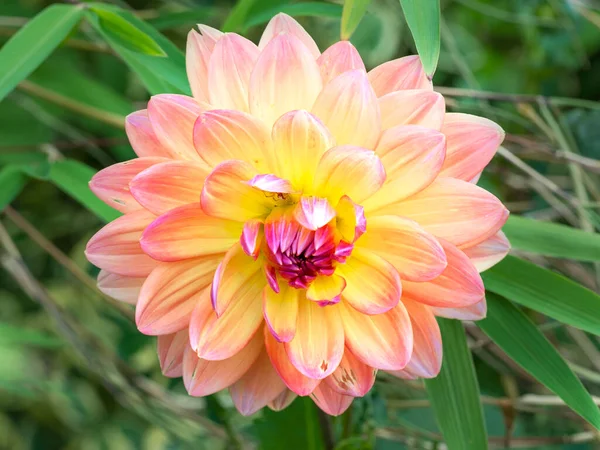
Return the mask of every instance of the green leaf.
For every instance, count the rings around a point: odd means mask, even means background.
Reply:
[[[431,79],[436,69],[440,53],[440,5],[439,0],[400,0],[407,23],[409,27],[426,74]]]
[[[449,450],[484,450],[488,448],[486,431],[480,399],[479,388],[470,352],[468,347],[464,330],[461,323],[455,320],[439,318],[438,321],[442,335],[444,356],[441,370],[437,378],[425,380],[427,390],[437,421]]]
[[[487,318],[476,323],[507,355],[549,389],[564,400],[566,404],[597,428],[600,429],[600,411],[580,381],[571,370],[563,358],[529,318],[521,311],[508,301],[496,295],[487,293]]]
[[[568,258],[583,261],[600,261],[600,234],[586,232],[572,227],[515,216],[510,216],[503,229],[514,248],[551,257]]]
[[[69,160],[68,159],[58,161],[52,164],[50,170],[49,179],[63,191],[78,201],[100,218],[106,222],[112,221],[121,215],[121,213],[111,208],[95,196],[89,188],[88,184],[92,177],[96,172],[88,166],[75,160]]]
[[[59,338],[42,333],[34,329],[29,329],[16,326],[6,323],[0,322],[0,346],[13,345],[28,345],[45,348],[55,348],[61,346],[63,343]]]
[[[224,32],[230,32],[239,31],[243,24],[247,15],[257,0],[238,0],[238,1],[227,17],[222,27]]]
[[[341,27],[341,40],[348,40],[355,31],[367,10],[370,0],[345,0],[343,8]]]
[[[178,12],[163,12],[159,10],[158,16],[147,20],[148,24],[159,30],[168,29],[185,25],[193,26],[197,23],[206,23],[210,21],[206,19],[213,19],[217,13],[216,9],[208,7],[200,7]]]
[[[27,177],[22,171],[20,167],[8,165],[0,170],[0,212],[15,199],[23,189],[27,181]]]
[[[152,38],[122,17],[117,13],[98,5],[96,5],[90,8],[89,14],[95,14],[98,20],[98,24],[105,34],[111,37],[114,42],[124,48],[134,52],[155,56],[163,57],[167,55]]]
[[[48,7],[31,20],[14,35],[0,50],[0,101],[43,62],[49,55],[68,35],[82,17],[83,10],[80,6],[56,4]]]
[[[507,256],[504,260],[482,274],[485,285],[487,289],[512,301],[547,315],[560,321],[600,336],[600,296],[588,289],[560,275],[531,263],[512,256]]]
[[[279,5],[270,9],[259,12],[253,15],[247,19],[244,25],[245,30],[251,27],[266,23],[274,16],[279,13],[285,13],[293,17],[298,17],[309,16],[314,17],[341,18],[343,10],[341,5],[327,3],[308,2],[304,3],[299,3]]]

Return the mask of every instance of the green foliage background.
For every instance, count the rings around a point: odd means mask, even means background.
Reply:
[[[540,383],[550,387],[590,422],[598,424],[597,398],[586,395],[568,367],[577,375],[591,395],[600,396],[600,299],[597,295],[600,266],[600,6],[589,0],[441,0],[441,50],[434,82],[446,96],[448,109],[482,115],[498,121],[508,132],[504,150],[496,157],[480,183],[503,199],[514,215],[505,228],[518,256],[570,278],[572,282],[512,257],[485,275],[494,314],[477,326],[466,323],[464,337],[458,323],[446,320],[441,329],[453,335],[450,342],[471,347],[476,375],[469,384],[470,358],[457,352],[439,380],[427,383],[433,409],[422,382],[403,382],[380,373],[375,388],[340,418],[323,418],[309,399],[298,399],[281,414],[266,410],[246,419],[237,414],[225,392],[203,399],[188,398],[180,380],[169,380],[160,375],[153,338],[141,335],[133,325],[131,308],[113,303],[95,289],[95,269],[84,260],[83,249],[91,234],[116,214],[93,197],[86,183],[99,168],[134,157],[123,130],[123,116],[143,107],[150,93],[188,91],[180,70],[187,31],[197,22],[241,33],[256,41],[268,19],[281,10],[298,17],[323,50],[339,38],[343,21],[368,68],[416,51],[399,0],[352,1],[359,16],[343,12],[342,3],[274,0],[204,1],[114,0],[126,23],[116,29],[102,22],[113,10],[98,3],[80,14],[85,20],[65,37],[53,34],[45,22],[38,29],[38,36],[0,64],[0,134],[0,398],[0,449],[185,449],[189,448],[352,449],[441,448],[479,450],[482,444],[465,445],[461,433],[471,430],[491,447],[586,450],[600,447],[597,431]],[[36,0],[0,1],[0,46],[9,40],[27,21],[53,2]],[[1,86],[23,49],[36,48],[43,63],[13,90]],[[482,402],[487,439],[469,397]],[[452,409],[453,395],[462,391],[463,409]],[[51,21],[67,20],[63,4]],[[134,43],[129,48],[119,47],[120,35]],[[160,60],[149,55],[164,52],[169,56]],[[53,52],[52,39],[63,44]],[[38,52],[48,45],[48,58]]]

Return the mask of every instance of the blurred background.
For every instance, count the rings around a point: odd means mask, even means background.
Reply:
[[[247,419],[238,415],[226,393],[198,399],[188,397],[180,379],[169,380],[161,375],[155,349],[155,339],[138,333],[132,320],[132,309],[107,299],[95,287],[96,270],[83,257],[84,244],[104,222],[81,204],[88,178],[95,170],[134,157],[122,127],[122,117],[144,107],[149,95],[140,80],[89,25],[84,22],[57,51],[0,103],[0,179],[19,176],[18,191],[0,190],[0,206],[11,202],[0,216],[0,449],[79,449],[92,450],[233,448],[288,449],[444,449],[422,382],[405,382],[380,374],[374,389],[340,418],[323,418],[308,399],[297,399],[290,408],[278,414],[266,409]],[[500,197],[513,213],[541,220],[558,222],[589,231],[600,229],[600,3],[586,0],[442,0],[442,50],[434,84],[446,97],[448,110],[479,114],[499,122],[507,132],[505,148],[494,160],[480,183]],[[600,436],[490,342],[477,327],[465,324],[483,397],[485,417],[492,448],[585,450],[600,448]],[[280,10],[295,15],[323,50],[339,39],[341,4],[328,2],[299,3],[285,0],[220,1],[186,0],[112,1],[155,27],[183,50],[188,31],[197,23],[230,28],[257,42],[267,20]],[[397,0],[373,0],[352,39],[368,67],[416,52]],[[600,343],[595,337],[541,316],[531,315],[593,394],[600,396]],[[0,46],[31,18],[51,2],[35,0],[1,0],[0,5]],[[517,253],[597,291],[599,269],[591,264]],[[20,164],[27,168],[16,176],[12,168]]]

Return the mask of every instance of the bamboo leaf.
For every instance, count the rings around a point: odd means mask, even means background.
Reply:
[[[8,165],[0,170],[0,212],[17,197],[24,187],[27,181],[27,177],[22,171],[20,167]]]
[[[507,256],[504,260],[482,274],[487,289],[512,301],[547,315],[560,321],[600,336],[600,296],[588,289],[560,275],[531,263],[512,256]]]
[[[439,0],[400,0],[405,16],[416,46],[419,55],[427,76],[431,79],[436,69],[440,52],[440,5]]]
[[[35,70],[66,37],[77,24],[83,15],[83,8],[79,6],[57,4],[48,7],[31,20],[12,37],[0,50],[0,101],[9,93],[24,79]]]
[[[344,2],[341,25],[341,40],[348,40],[355,31],[367,10],[370,0],[347,0]]]
[[[437,421],[449,450],[470,450],[474,449],[487,450],[487,436],[480,399],[479,388],[470,351],[468,347],[464,330],[460,321],[448,319],[437,319],[442,333],[444,358],[440,373],[436,378],[425,380],[427,391],[430,398]]]
[[[557,395],[563,399],[570,407],[594,426],[600,430],[600,411],[580,381],[571,370],[565,361],[552,345],[525,314],[508,301],[494,294],[487,294],[487,301],[488,312],[486,319],[476,322],[479,327],[509,356],[524,369]]]

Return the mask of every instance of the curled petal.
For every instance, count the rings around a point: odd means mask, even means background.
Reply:
[[[344,278],[335,274],[333,274],[328,276],[320,275],[311,283],[306,293],[306,299],[317,302],[320,306],[325,306],[337,303],[340,301],[340,297],[346,286],[346,282]]]
[[[497,233],[484,241],[474,246],[462,249],[464,253],[465,253],[480,273],[490,268],[502,260],[507,255],[511,248],[510,243],[502,231],[498,231]]]
[[[111,273],[104,270],[101,270],[98,276],[97,283],[98,289],[103,293],[117,300],[134,305],[137,303],[142,284],[143,284],[146,278],[144,277],[129,277]]]
[[[378,97],[382,97],[386,94],[396,91],[414,89],[424,89],[433,90],[432,83],[427,77],[418,55],[413,56],[408,56],[384,63],[371,70],[368,74],[369,81]]]
[[[318,97],[311,111],[321,119],[334,136],[338,145],[349,144],[374,149],[381,129],[381,121],[378,101],[364,71],[360,70],[351,70],[343,73],[326,84]]]
[[[114,274],[131,277],[145,277],[156,267],[157,262],[144,253],[140,245],[139,241],[143,231],[156,216],[144,210],[139,210],[122,216],[105,226],[94,235],[87,244],[85,252],[87,259],[96,266]]]
[[[304,44],[310,53],[315,59],[320,56],[320,52],[316,44],[312,38],[297,21],[288,15],[283,13],[279,13],[270,20],[261,37],[259,44],[259,49],[264,50],[269,43],[278,35],[283,33],[295,36],[297,38]]]
[[[169,150],[161,144],[156,135],[149,120],[147,110],[141,110],[130,114],[126,117],[125,126],[127,135],[131,145],[137,156],[141,158],[146,157],[165,157],[169,158],[173,156]]]
[[[344,195],[341,198],[336,208],[336,227],[341,234],[343,239],[349,243],[352,243],[360,237],[366,230],[366,220],[363,207],[354,203],[348,196]]]
[[[448,242],[440,239],[439,241],[443,248],[447,259],[447,268],[437,277],[430,281],[419,283],[403,281],[404,294],[415,300],[431,306],[451,308],[464,307],[480,302],[484,297],[485,291],[482,279],[474,265],[463,252]]]
[[[250,368],[258,358],[264,346],[262,335],[257,333],[244,348],[229,358],[221,361],[210,361],[199,358],[192,348],[188,346],[185,350],[183,364],[183,378],[186,389],[191,396],[204,396],[212,394],[228,387],[241,378]]]
[[[327,197],[332,204],[336,204],[342,196],[346,195],[354,201],[360,203],[375,193],[383,184],[386,178],[386,173],[380,159],[373,151],[348,145],[335,147],[327,151],[320,160],[317,168],[314,187],[314,192],[323,197]]]
[[[311,301],[300,301],[295,336],[293,340],[284,344],[286,351],[291,362],[301,373],[308,377],[316,379],[323,379],[332,373],[337,367],[343,355],[344,345],[344,333],[340,317],[335,307],[322,307]]]
[[[263,293],[263,310],[266,323],[270,331],[277,341],[282,342],[289,342],[294,338],[298,314],[298,305],[300,301],[307,301],[300,297],[302,291],[291,287],[287,283],[283,283],[279,292],[275,292],[270,286],[265,287]]]
[[[346,288],[343,293],[343,299],[354,308],[364,314],[380,314],[390,310],[398,304],[402,291],[400,278],[396,269],[388,262],[376,254],[363,248],[355,248],[350,256],[343,265],[338,266],[337,271],[346,281]]]
[[[276,176],[272,174],[260,174],[262,175],[257,175],[247,182],[250,186],[263,191],[273,193],[294,193],[295,189],[293,188],[291,183],[287,180]]]
[[[260,251],[260,247],[264,237],[263,224],[260,220],[252,219],[244,223],[242,234],[240,241],[242,248],[246,254],[256,260]]]
[[[216,43],[224,33],[205,25],[199,25],[201,34],[194,30],[190,31],[187,38],[186,53],[186,69],[188,78],[193,95],[196,100],[200,102],[209,102],[208,77],[208,64]]]
[[[282,391],[287,388],[273,367],[265,350],[263,350],[257,359],[243,376],[230,387],[230,394],[237,409],[242,415],[247,416],[253,414],[277,398]]]
[[[332,389],[344,395],[348,395],[354,397],[362,397],[371,389],[375,381],[377,370],[369,366],[353,355],[350,350],[346,348],[341,362],[337,369],[328,377],[323,381]]]
[[[332,388],[326,383],[322,381],[315,389],[311,395],[311,397],[317,406],[326,413],[333,416],[338,416],[345,412],[349,407],[355,397],[341,394]]]
[[[436,316],[454,319],[474,321],[484,319],[487,313],[487,307],[485,298],[479,302],[469,306],[461,308],[452,308],[430,307],[431,310]]]
[[[169,161],[156,164],[136,175],[129,184],[129,188],[134,198],[145,208],[159,216],[177,207],[194,203],[199,203],[202,187],[209,172],[208,167],[200,163],[191,161]]]
[[[413,334],[409,316],[403,304],[399,303],[393,308],[385,313],[374,315],[366,315],[359,312],[344,302],[335,307],[339,308],[342,319],[347,346],[353,354],[366,364],[377,369],[390,370],[400,370],[405,367],[411,357],[413,346]]]
[[[136,323],[140,331],[145,334],[152,335],[169,334],[180,330],[188,326],[190,315],[202,292],[208,288],[211,282],[213,274],[223,255],[212,255],[205,257],[173,263],[163,263],[153,270],[142,287],[136,309]]]
[[[312,196],[309,197],[303,196],[294,211],[294,215],[297,221],[304,227],[311,230],[316,230],[326,225],[336,216],[336,212],[326,199]]]
[[[179,207],[159,217],[150,224],[143,233],[139,242],[145,253],[149,255],[154,259],[160,261],[171,262],[206,255],[222,253],[226,251],[239,240],[243,225],[241,223],[218,218],[207,215],[199,205],[193,204]]]
[[[295,393],[287,388],[285,388],[283,392],[281,392],[273,401],[269,402],[268,406],[271,410],[276,411],[280,411],[288,407],[293,401],[298,396]]]
[[[447,266],[446,256],[440,243],[414,221],[396,216],[377,216],[369,219],[369,233],[365,234],[357,243],[358,246],[363,247],[375,253],[393,265],[399,273],[402,280],[415,281],[419,282],[432,280],[441,274]]]
[[[477,176],[491,160],[504,139],[505,134],[503,129],[494,122],[484,118],[472,115],[459,113],[447,113],[441,131],[447,138],[447,151],[445,163],[442,169],[441,176],[461,179],[466,181],[470,181]]]
[[[365,71],[365,67],[361,57],[355,47],[348,41],[339,41],[328,48],[317,60],[320,70],[322,79],[324,85],[334,78],[348,71],[358,69]]]
[[[157,341],[157,349],[161,370],[164,375],[172,378],[181,377],[183,374],[183,360],[185,349],[189,347],[189,340],[188,331],[187,328],[176,333],[158,336]]]
[[[278,34],[268,42],[261,54],[252,73],[250,81],[249,104],[251,113],[270,126],[283,114],[289,111],[301,109],[310,110],[321,89],[321,77],[315,58],[301,40],[293,34]]]
[[[251,73],[260,52],[255,44],[239,35],[232,33],[226,33],[216,44],[210,58],[208,69],[208,91],[210,103],[214,108],[238,110],[248,112],[248,87]]]
[[[376,153],[380,158],[387,174],[386,181],[382,188],[362,204],[366,211],[372,211],[404,199],[422,190],[432,183],[439,174],[445,158],[445,136],[439,132],[419,126],[398,126],[383,132],[376,149]]]
[[[202,108],[193,98],[182,95],[168,94],[160,94],[152,97],[148,104],[148,114],[150,122],[158,140],[169,152],[175,159],[198,160],[198,155],[193,144],[193,135],[194,123],[202,111]]]
[[[396,91],[385,95],[379,98],[379,104],[381,113],[382,127],[385,130],[400,125],[417,125],[437,130],[441,129],[445,114],[445,104],[443,96],[436,92],[424,89],[418,90],[408,90]]]

